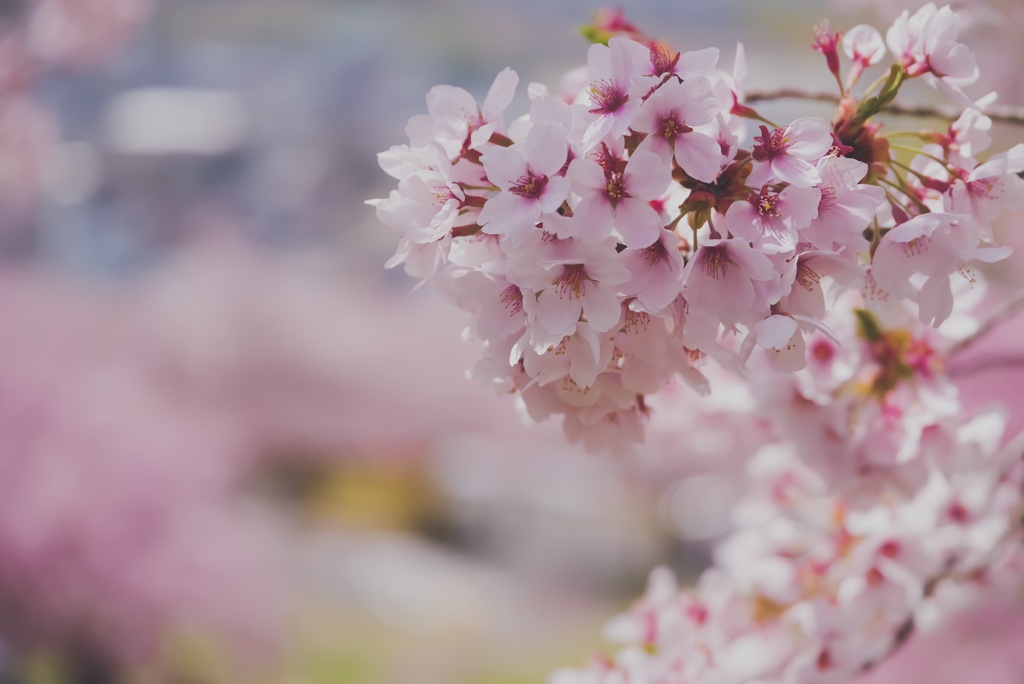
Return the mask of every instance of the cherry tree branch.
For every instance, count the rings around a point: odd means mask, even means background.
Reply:
[[[834,93],[805,91],[798,88],[782,88],[774,90],[748,92],[745,99],[747,103],[785,99],[798,99],[838,104],[841,98]],[[955,120],[960,114],[961,110],[955,108],[932,105],[907,105],[896,103],[890,103],[884,107],[883,112],[892,115],[924,118],[933,117]],[[1020,107],[993,105],[985,108],[984,113],[994,121],[1024,126],[1024,108]]]

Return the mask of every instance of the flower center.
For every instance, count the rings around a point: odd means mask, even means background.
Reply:
[[[803,288],[809,292],[813,292],[816,287],[820,282],[821,276],[809,267],[803,264],[799,264],[797,268],[796,280]]]
[[[584,264],[570,264],[564,266],[561,274],[552,283],[556,290],[560,299],[568,298],[573,299],[580,299],[585,295],[586,287],[586,282],[590,279],[586,273]]]
[[[755,160],[761,161],[774,158],[782,154],[789,146],[791,142],[787,136],[785,129],[777,128],[769,132],[766,126],[762,125],[760,127],[762,135],[754,138],[756,143],[753,148],[752,155]]]
[[[433,207],[440,208],[452,200],[463,202],[459,197],[457,197],[451,188],[447,186],[436,186],[434,189],[434,198]]]
[[[764,193],[759,195],[755,201],[755,205],[758,209],[758,213],[762,216],[768,216],[776,218],[781,218],[781,213],[778,207],[778,195]]]
[[[703,255],[702,265],[704,272],[713,279],[718,280],[722,278],[726,275],[730,261],[726,249],[718,246],[703,248],[704,256]]]
[[[611,173],[608,179],[605,188],[605,193],[608,198],[614,207],[620,200],[627,196],[625,188],[623,176],[619,173]]]
[[[623,330],[628,333],[637,334],[647,330],[651,320],[650,316],[647,312],[627,310],[624,323]]]
[[[535,199],[539,198],[548,182],[548,176],[536,176],[529,172],[519,177],[509,189],[510,192],[518,196],[531,199]]]
[[[522,312],[523,308],[523,296],[519,287],[511,283],[501,294],[500,300],[503,306],[507,311],[510,318]]]
[[[678,135],[691,132],[692,128],[678,121],[674,112],[660,118],[660,133],[670,142],[674,141]]]
[[[629,100],[629,95],[619,90],[614,83],[606,80],[598,81],[592,83],[589,89],[590,98],[594,108],[588,110],[592,113],[597,114],[609,114],[616,111]]]
[[[907,257],[917,256],[927,251],[929,246],[930,238],[926,236],[922,236],[913,239],[903,244],[903,251]]]
[[[641,258],[650,266],[655,266],[667,258],[667,252],[660,239],[649,246],[641,249]]]
[[[680,53],[673,50],[667,46],[659,43],[650,48],[650,58],[653,69],[653,74],[659,76],[673,72],[680,58]]]

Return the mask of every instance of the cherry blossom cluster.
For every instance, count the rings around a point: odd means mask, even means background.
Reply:
[[[856,323],[841,330],[842,348],[823,335],[813,339],[808,369],[788,376],[761,363],[752,363],[750,387],[757,407],[754,414],[735,412],[736,425],[763,423],[777,436],[748,462],[749,491],[733,512],[734,531],[718,546],[714,566],[702,575],[695,587],[680,591],[666,567],[653,571],[646,593],[629,611],[609,621],[604,635],[622,648],[614,658],[597,657],[585,669],[558,671],[551,684],[624,684],[628,682],[686,682],[690,684],[847,682],[892,654],[917,630],[934,627],[956,609],[983,596],[1005,596],[1019,587],[1024,573],[1021,521],[1024,442],[1020,437],[1003,445],[1004,417],[995,409],[966,416],[951,385],[940,373],[946,358],[935,347],[941,340],[927,329],[923,335],[907,327],[885,328],[876,314],[857,308]]]
[[[1002,260],[1010,251],[994,243],[991,222],[1005,209],[1024,206],[1024,144],[979,160],[989,145],[991,120],[982,112],[994,97],[973,101],[963,91],[979,77],[971,50],[958,41],[958,17],[951,9],[929,4],[911,16],[905,11],[883,35],[865,24],[842,35],[819,25],[813,43],[837,81],[839,106],[833,120],[805,116],[777,125],[746,104],[742,47],[730,73],[719,68],[717,48],[681,52],[643,35],[617,13],[605,14],[586,33],[593,41],[585,70],[569,75],[562,93],[531,83],[529,114],[506,122],[519,78],[509,68],[500,73],[481,104],[462,88],[438,85],[427,94],[427,114],[412,117],[406,129],[410,141],[378,155],[381,167],[399,183],[387,199],[372,200],[381,221],[400,233],[400,245],[389,266],[403,264],[408,273],[433,283],[473,317],[470,330],[484,345],[472,375],[518,397],[527,414],[538,420],[561,414],[568,436],[597,444],[642,439],[649,398],[678,375],[701,393],[709,389],[701,369],[707,358],[737,369],[756,352],[787,372],[805,368],[809,336],[836,337],[823,320],[827,303],[849,290],[879,301],[913,302],[923,323],[938,325],[952,312],[954,278],[976,279],[971,265]],[[895,143],[904,132],[888,133],[876,119],[908,80],[921,78],[964,109],[946,130],[915,133],[917,148]],[[888,49],[895,62],[856,98],[853,94],[863,74],[883,61]],[[850,61],[844,75],[840,52]]]

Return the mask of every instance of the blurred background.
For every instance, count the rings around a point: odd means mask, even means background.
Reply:
[[[585,63],[586,44],[576,31],[602,5],[581,0],[442,0],[0,0],[0,590],[0,682],[7,684],[197,684],[246,681],[261,684],[512,684],[542,681],[554,667],[581,663],[601,647],[601,625],[638,595],[652,566],[666,562],[686,581],[706,565],[710,546],[724,531],[749,439],[694,415],[681,395],[634,460],[597,457],[566,445],[557,425],[526,426],[511,402],[463,378],[476,351],[459,337],[466,318],[399,271],[382,268],[398,242],[363,200],[387,195],[393,181],[377,168],[376,153],[405,140],[403,128],[434,84],[459,85],[482,98],[498,70],[511,65],[522,79],[556,86],[565,71]],[[882,29],[902,5],[853,2],[706,3],[650,0],[627,5],[630,20],[684,50],[718,46],[727,70],[740,40],[751,57],[748,90],[795,84],[826,91],[832,77],[810,45],[813,25],[830,15],[837,30],[869,19]],[[974,6],[968,38],[982,61],[985,86],[999,88],[1004,104],[1022,104],[1022,7],[1011,1]],[[1015,396],[1013,374],[999,373],[1000,385],[975,373],[977,401]],[[781,101],[763,107],[771,118],[830,111]],[[1018,646],[1024,638],[1017,612],[996,623]],[[996,278],[1003,290],[1018,286],[1019,256]],[[997,149],[1020,141],[1020,130],[998,129]],[[1010,219],[1003,222],[1006,241],[1024,246]],[[526,113],[524,87],[510,114]]]

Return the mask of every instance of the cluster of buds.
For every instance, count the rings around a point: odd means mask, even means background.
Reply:
[[[957,17],[950,9],[928,5],[913,16],[903,13],[885,39],[870,26],[858,26],[843,36],[820,27],[813,47],[824,54],[841,92],[833,121],[806,116],[779,126],[745,104],[743,50],[730,73],[719,69],[717,48],[680,53],[613,15],[587,33],[595,40],[580,87],[558,94],[531,83],[529,114],[507,123],[504,117],[519,80],[511,69],[500,73],[481,105],[463,89],[438,85],[427,95],[428,114],[413,117],[406,128],[410,140],[379,155],[381,167],[399,182],[387,199],[372,200],[380,220],[400,233],[400,246],[390,264],[435,284],[473,317],[471,328],[485,349],[472,375],[518,397],[529,416],[539,420],[561,414],[569,437],[603,445],[642,439],[648,397],[679,376],[700,392],[709,390],[701,367],[708,357],[728,367],[740,367],[756,352],[788,372],[805,368],[809,336],[836,337],[824,321],[826,302],[849,291],[865,293],[870,307],[912,303],[923,322],[939,325],[953,310],[952,278],[974,279],[971,263],[998,261],[1010,252],[994,244],[990,222],[1003,210],[1024,205],[1024,144],[980,162],[974,157],[988,146],[991,121],[961,90],[979,76],[969,49],[957,41]],[[964,112],[946,131],[921,133],[923,148],[899,146],[874,118],[892,102],[905,81],[920,77],[951,96]],[[882,61],[887,43],[896,63],[856,99],[851,94],[864,72]],[[840,49],[852,62],[845,79],[841,71]],[[747,131],[749,119],[760,121],[757,131]]]
[[[997,410],[965,415],[954,388],[940,375],[944,360],[933,332],[922,337],[906,327],[885,328],[876,316],[858,308],[855,325],[843,328],[841,320],[830,318],[844,343],[841,349],[823,336],[814,339],[807,373],[787,375],[762,363],[751,363],[749,388],[755,398],[753,414],[736,410],[733,416],[737,430],[760,422],[777,436],[748,461],[749,489],[733,512],[734,531],[718,546],[714,564],[693,587],[680,591],[666,568],[653,571],[646,593],[631,609],[608,622],[604,636],[622,648],[614,657],[597,657],[584,669],[558,671],[551,684],[617,684],[649,682],[801,684],[850,681],[897,650],[916,630],[931,628],[968,602],[1009,595],[1019,587],[1024,570],[1021,528],[1024,441],[1019,437],[1000,447],[1005,419]]]

